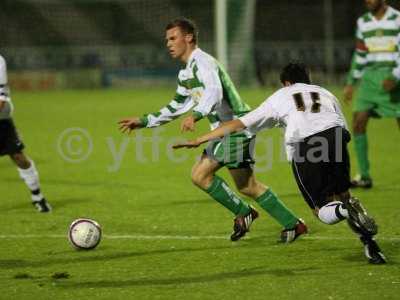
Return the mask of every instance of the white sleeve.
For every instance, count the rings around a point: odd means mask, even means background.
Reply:
[[[342,126],[347,130],[349,130],[348,127],[346,119],[341,108],[340,102],[339,101],[336,96],[329,91],[323,88],[321,88],[321,94],[324,94],[328,96],[328,98],[332,100],[333,108],[335,112],[338,116],[341,122],[342,122]]]
[[[278,114],[273,107],[269,97],[267,100],[254,110],[248,113],[244,116],[238,119],[252,132],[255,133],[265,128],[273,128],[278,124],[279,120]]]
[[[8,95],[9,97],[9,92],[7,84],[7,69],[5,59],[0,54],[0,100],[7,100]]]
[[[334,102],[333,100],[334,108],[336,112],[342,120],[343,124],[345,129],[349,131],[349,130],[346,119],[343,113],[338,100],[335,96],[333,96]]]
[[[173,100],[167,105],[162,108],[157,112],[144,115],[141,119],[143,125],[148,128],[155,127],[165,124],[177,118],[188,111],[193,107],[194,103],[190,96],[187,95],[186,90],[182,87],[178,85],[177,91]]]
[[[146,127],[150,128],[159,126],[167,123],[177,118],[191,109],[193,105],[193,101],[189,98],[183,103],[178,104],[173,108],[174,99],[168,105],[164,107],[158,112],[145,115],[142,119],[143,120],[147,119],[148,120],[143,122]]]
[[[219,78],[218,71],[215,65],[203,62],[197,64],[198,69],[196,74],[199,80],[203,85],[203,90],[199,98],[198,103],[194,108],[193,111],[201,114],[203,117],[208,115],[213,110],[215,106],[221,102],[223,94],[222,90],[222,86]]]

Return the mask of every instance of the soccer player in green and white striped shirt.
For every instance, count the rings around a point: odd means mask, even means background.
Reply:
[[[159,126],[175,119],[192,109],[192,114],[183,120],[181,126],[182,131],[194,130],[196,122],[204,118],[208,118],[212,129],[218,127],[221,122],[229,121],[243,116],[250,111],[250,107],[242,100],[230,78],[218,62],[211,56],[197,47],[197,30],[195,24],[190,20],[183,18],[170,22],[166,27],[166,44],[172,58],[178,59],[186,64],[184,68],[180,70],[178,77],[178,85],[175,97],[171,102],[156,113],[147,114],[142,117],[132,117],[120,121],[120,125],[123,132],[145,127],[149,128]],[[253,163],[252,154],[254,137],[249,131],[228,135],[221,141],[214,141],[204,151],[200,161],[194,165],[191,176],[193,183],[207,193],[215,200],[231,211],[235,215],[233,232],[231,236],[232,241],[238,240],[248,232],[252,223],[258,216],[257,211],[235,194],[224,180],[215,174],[220,168],[227,167],[236,184],[239,191],[243,194],[254,199],[260,206],[284,227],[281,233],[281,241],[290,242],[294,240],[300,235],[307,232],[307,226],[286,207],[272,190],[256,180],[252,167]]]
[[[354,84],[360,81],[357,98],[353,104],[353,127],[354,141],[360,174],[352,182],[352,187],[372,188],[372,181],[369,170],[368,147],[366,130],[369,117],[389,117],[396,118],[400,128],[400,51],[399,47],[400,37],[400,12],[387,5],[385,0],[365,0],[366,5],[369,12],[360,17],[357,22],[356,39],[356,46],[344,93],[345,101],[351,101],[353,93]]]

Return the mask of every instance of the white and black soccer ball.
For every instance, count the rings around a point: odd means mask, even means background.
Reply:
[[[80,218],[73,221],[70,226],[68,235],[70,243],[77,249],[82,249],[86,250],[93,249],[98,245],[101,239],[102,232],[101,227],[97,222],[91,219],[84,218]]]

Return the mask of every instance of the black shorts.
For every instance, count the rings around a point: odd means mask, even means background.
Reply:
[[[2,119],[0,122],[0,156],[6,155],[10,155],[15,154],[21,152],[24,148],[23,144],[19,137],[12,119]]]
[[[308,137],[295,145],[296,150],[292,162],[292,169],[299,188],[305,200],[312,209],[321,207],[325,205],[329,202],[328,197],[337,194],[345,192],[350,188],[350,166],[347,145],[350,140],[350,133],[345,129],[341,127],[334,127]]]

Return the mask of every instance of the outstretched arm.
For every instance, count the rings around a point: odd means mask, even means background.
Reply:
[[[221,138],[233,132],[236,132],[248,128],[254,133],[263,129],[272,128],[278,124],[279,118],[278,112],[274,109],[273,102],[277,103],[280,99],[280,95],[278,91],[261,104],[259,107],[238,119],[232,120],[224,123],[219,127],[212,131],[193,140],[176,144],[172,147],[175,149],[186,147],[187,148],[194,148],[213,139]]]
[[[167,123],[177,118],[181,115],[185,113],[190,110],[193,105],[193,101],[187,96],[183,96],[177,93],[172,101],[158,112],[147,114],[141,117],[132,117],[123,119],[118,122],[122,132],[129,132],[136,129],[147,127],[147,128],[156,127]]]
[[[132,117],[130,118],[126,118],[119,121],[118,123],[120,127],[118,128],[120,129],[122,133],[128,132],[129,133],[133,130],[143,128],[144,126],[141,121],[139,117]]]
[[[244,129],[246,127],[245,126],[240,120],[236,119],[222,124],[221,126],[210,132],[195,139],[196,140],[192,140],[185,142],[180,143],[173,145],[174,150],[175,149],[187,147],[185,148],[193,148],[197,147],[202,144],[214,139],[221,138],[233,132],[236,132]]]

